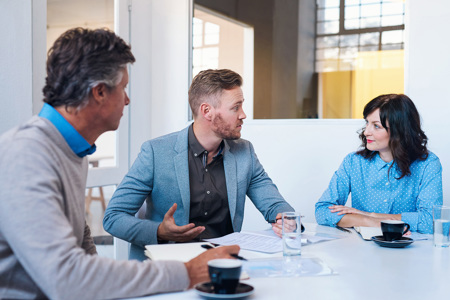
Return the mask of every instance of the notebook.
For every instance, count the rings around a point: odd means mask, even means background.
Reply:
[[[187,262],[207,250],[201,247],[201,245],[210,243],[204,242],[198,242],[196,243],[182,243],[164,244],[150,245],[146,245],[145,255],[152,260],[176,260],[184,262]]]
[[[196,243],[176,243],[168,244],[146,245],[144,253],[148,257],[153,261],[160,260],[176,260],[184,262],[187,262],[207,250],[207,249],[201,247],[201,245],[208,244],[214,246],[207,242],[198,242]],[[249,279],[248,274],[243,270],[241,274],[240,280]]]
[[[372,240],[370,239],[374,236],[378,236],[382,235],[382,232],[380,227],[354,227],[355,231],[359,233],[361,237],[365,240]]]
[[[371,240],[371,237],[383,235],[380,227],[354,227],[355,231],[359,233],[361,237],[365,240]],[[432,239],[433,236],[429,234],[423,234],[416,232],[411,232],[410,235],[404,235],[416,241],[423,240],[428,240]]]

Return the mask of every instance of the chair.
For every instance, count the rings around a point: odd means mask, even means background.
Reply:
[[[98,187],[100,195],[101,196],[92,196],[92,189],[94,188],[89,188],[88,190],[88,194],[85,199],[85,206],[86,214],[91,214],[90,209],[90,205],[93,200],[96,200],[101,201],[103,212],[106,210],[106,205],[102,187],[100,187],[102,186]]]
[[[103,188],[100,186],[98,187],[100,196],[92,196],[92,192],[93,188],[92,187],[88,189],[88,194],[85,198],[85,208],[86,214],[90,215],[91,214],[90,210],[90,206],[92,201],[95,200],[101,201],[103,212],[106,210],[106,205],[104,196],[103,192]],[[93,168],[94,168],[98,167],[100,158],[92,158],[92,156],[89,160],[89,164],[91,164]]]

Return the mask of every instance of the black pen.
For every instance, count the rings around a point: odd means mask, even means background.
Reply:
[[[229,254],[233,257],[237,259],[246,261],[248,260],[243,257],[236,254]],[[207,250],[212,249],[215,247],[208,244],[202,244],[201,247],[207,249]]]
[[[231,256],[235,258],[241,260],[246,261],[248,260],[243,257],[236,254],[231,254]]]
[[[281,218],[278,218],[274,220],[270,220],[267,222],[272,224],[274,223],[277,223],[278,220],[281,220]]]
[[[347,229],[340,226],[336,225],[336,229],[349,233],[351,233],[351,231]]]
[[[268,223],[276,223],[277,221],[283,219],[280,217],[278,218],[277,218],[274,220],[269,220]],[[299,216],[302,218],[304,218],[304,216]]]

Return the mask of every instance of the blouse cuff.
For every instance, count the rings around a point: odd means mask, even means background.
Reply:
[[[410,225],[410,231],[414,232],[418,231],[418,225],[417,227],[418,221],[418,213],[416,212],[405,212],[401,214],[401,220]]]
[[[337,223],[342,219],[345,214],[341,215],[337,215],[339,214],[337,212],[329,214],[331,215],[331,220],[332,226],[337,226]]]

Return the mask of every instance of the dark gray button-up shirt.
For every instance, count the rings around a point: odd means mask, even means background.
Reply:
[[[226,183],[223,161],[223,152],[224,142],[222,142],[218,153],[208,165],[207,158],[208,153],[201,145],[198,141],[193,131],[193,124],[189,129],[188,141],[189,147],[189,170],[190,192],[190,213],[189,222],[193,223],[197,226],[205,226],[205,231],[200,234],[194,241],[198,241],[204,239],[222,236],[233,232],[228,202]]]

